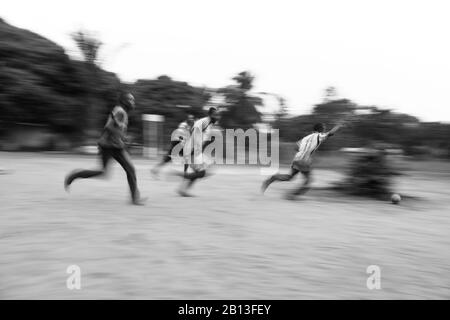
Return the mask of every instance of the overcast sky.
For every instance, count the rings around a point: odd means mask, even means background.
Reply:
[[[362,0],[291,0],[129,0],[125,1],[73,0],[27,0],[1,0],[0,16],[11,24],[34,31],[62,45],[71,56],[78,54],[69,34],[80,28],[94,31],[105,44],[101,54],[103,68],[118,74],[123,81],[133,81],[139,78],[154,78],[163,74],[192,84],[218,87],[230,84],[232,75],[247,69],[256,75],[255,90],[274,92],[287,98],[290,113],[299,114],[309,112],[312,106],[320,101],[327,86],[336,86],[340,96],[351,99],[358,103],[390,108],[417,116],[422,120],[450,122],[450,13],[448,1],[425,0],[421,1],[385,0],[368,1]]]

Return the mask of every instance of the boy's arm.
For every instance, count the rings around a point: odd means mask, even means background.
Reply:
[[[123,133],[123,127],[125,126],[124,121],[124,116],[123,114],[119,112],[115,114],[111,112],[107,122],[104,128],[104,129],[109,131],[114,134],[118,135],[125,139],[125,137]]]
[[[108,119],[108,120],[104,128],[104,130],[108,131],[114,135],[123,136],[123,132],[117,127],[111,119]]]
[[[111,112],[111,117],[115,125],[119,127],[122,131],[126,127],[125,120],[125,116],[123,112],[121,111],[114,113],[114,111]]]
[[[344,126],[344,123],[345,122],[341,121],[329,131],[325,134],[328,136],[333,136],[340,128]]]
[[[302,139],[301,141],[301,139],[296,142],[296,146],[295,150],[298,151],[300,147]]]

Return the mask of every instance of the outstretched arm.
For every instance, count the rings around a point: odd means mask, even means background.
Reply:
[[[340,128],[344,126],[344,122],[342,121],[341,121],[329,131],[327,132],[327,136],[333,136]]]

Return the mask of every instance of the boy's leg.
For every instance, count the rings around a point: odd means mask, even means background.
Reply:
[[[109,161],[111,157],[111,150],[109,149],[101,148],[100,146],[99,151],[101,159],[102,169],[100,170],[76,170],[66,176],[64,183],[64,184],[66,191],[73,181],[79,178],[87,178],[98,177],[104,175],[106,172]]]
[[[185,171],[184,178],[182,184],[182,185],[178,191],[180,195],[185,196],[190,196],[187,192],[187,190],[191,188],[194,183],[197,179],[200,179],[206,176],[206,170],[202,169],[204,170],[201,170],[195,171],[191,173],[186,173]]]
[[[152,174],[157,175],[161,167],[172,161],[172,157],[171,155],[173,148],[180,142],[178,141],[173,141],[172,140],[171,145],[168,151],[161,161],[161,162],[156,165],[151,171]]]
[[[136,204],[140,204],[140,196],[139,191],[137,187],[137,179],[134,167],[132,163],[128,152],[122,149],[115,149],[112,154],[113,158],[120,164],[125,171],[127,175],[127,179],[129,186],[133,203]]]
[[[261,188],[263,193],[264,193],[267,188],[268,188],[270,184],[276,181],[289,181],[297,175],[299,171],[296,169],[292,167],[291,170],[292,171],[288,174],[277,174],[273,175],[264,181]]]
[[[184,157],[184,149],[185,148],[181,149],[180,154],[181,157],[183,158],[185,163],[184,164],[184,174],[186,174],[189,167],[189,163],[186,162],[186,157]]]
[[[201,178],[205,177],[206,174],[206,170],[199,170],[201,171],[197,171],[190,174],[186,174],[185,177],[188,181],[187,188],[190,188],[196,180]]]
[[[302,172],[304,179],[303,184],[302,182],[301,186],[296,189],[290,194],[290,198],[300,195],[302,195],[306,193],[310,188],[311,179],[311,175],[310,171],[306,171]]]
[[[171,145],[167,153],[163,159],[160,165],[161,166],[169,162],[171,162],[172,158],[172,151],[174,148],[179,142],[180,141],[171,141]]]

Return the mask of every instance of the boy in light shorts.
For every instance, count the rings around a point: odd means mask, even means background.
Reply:
[[[186,144],[188,152],[185,153],[186,162],[190,162],[190,166],[193,171],[192,173],[185,172],[183,175],[183,180],[182,184],[178,190],[178,194],[184,197],[188,197],[192,196],[188,192],[196,180],[205,178],[207,169],[211,163],[211,161],[203,152],[206,146],[213,141],[210,138],[207,131],[218,121],[219,115],[217,108],[211,107],[208,111],[208,116],[200,119],[194,123],[190,137]]]

